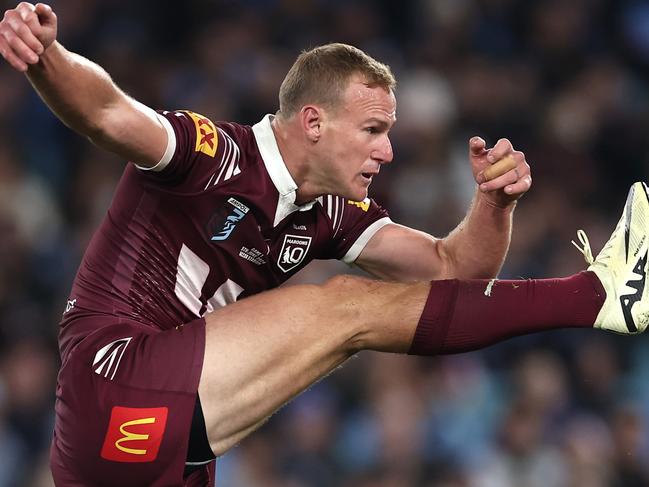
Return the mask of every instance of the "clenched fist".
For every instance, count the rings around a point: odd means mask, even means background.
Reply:
[[[0,25],[0,53],[7,62],[18,71],[25,72],[31,65],[39,63],[40,57],[51,44],[55,41],[57,33],[57,17],[50,6],[42,3],[34,5],[27,2],[21,2],[16,8],[6,11]]]

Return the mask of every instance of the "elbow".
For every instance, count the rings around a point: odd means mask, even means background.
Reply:
[[[433,251],[435,259],[438,263],[436,271],[436,275],[435,279],[447,279],[458,278],[460,265],[453,250],[445,239],[436,239],[433,244]]]
[[[97,146],[102,147],[106,146],[106,141],[109,140],[108,132],[105,127],[98,125],[85,125],[84,128],[83,135],[92,143]]]
[[[122,124],[115,118],[116,112],[107,110],[101,110],[100,112],[84,118],[83,123],[83,129],[82,134],[95,145],[102,148],[109,149],[114,146],[115,141],[118,141],[123,134],[120,134]]]
[[[107,126],[103,123],[101,123],[100,118],[89,114],[77,113],[65,115],[59,117],[63,124],[70,129],[85,137],[95,144],[100,140],[106,139],[108,133]]]

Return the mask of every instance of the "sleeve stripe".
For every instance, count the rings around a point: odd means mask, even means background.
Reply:
[[[344,198],[340,198],[342,199],[339,199],[340,205],[340,216],[339,218],[338,223],[334,231],[334,237],[336,236],[342,224],[345,208],[346,207]]]
[[[339,197],[335,197],[335,208],[334,213],[333,224],[334,230],[335,228],[338,217],[339,205],[340,199]]]
[[[228,168],[224,178],[224,180],[226,180],[231,179],[235,164],[233,159],[232,161],[228,163]]]
[[[147,171],[160,172],[167,166],[174,156],[176,149],[176,138],[174,130],[170,122],[163,115],[156,113],[157,118],[166,130],[168,138],[167,139],[167,144],[165,152],[159,162],[155,165],[151,167],[141,166],[136,164],[137,168],[143,171]]]
[[[214,174],[213,174],[205,187],[205,189],[211,186],[215,186],[219,183],[227,180],[241,172],[238,164],[240,159],[240,150],[238,146],[231,136],[221,129],[222,128],[217,127],[218,136],[219,136],[224,144],[223,154]]]
[[[340,260],[348,264],[352,264],[358,257],[371,238],[375,235],[378,230],[393,222],[389,217],[383,217],[367,227],[350,248],[344,256]]]
[[[204,189],[205,190],[209,187],[216,174],[215,172],[210,178]]]
[[[331,228],[334,236],[337,234],[342,224],[345,207],[345,199],[341,197],[331,195],[328,195],[317,198],[323,208],[326,212],[331,224]]]
[[[226,144],[227,150],[223,157],[221,170],[215,182],[215,185],[222,181],[226,181],[236,174],[235,170],[240,157],[240,149],[234,140],[225,132],[219,128],[218,130]]]
[[[223,156],[219,166],[220,170],[214,184],[217,185],[226,170],[227,164],[227,160],[233,150],[229,140],[223,136],[223,140],[225,144]],[[224,133],[219,130],[219,134],[221,135]]]
[[[227,133],[223,132],[226,138],[231,142],[232,146],[232,152],[230,158],[228,162],[229,167],[225,177],[226,180],[231,178],[232,176],[236,174],[235,169],[236,171],[237,166],[240,156],[240,151],[238,145],[234,141]]]

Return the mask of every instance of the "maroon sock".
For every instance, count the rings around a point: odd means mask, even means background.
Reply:
[[[582,272],[566,278],[534,280],[495,280],[491,286],[489,280],[456,280],[432,281],[429,295],[415,333],[409,353],[419,355],[449,354],[479,349],[510,337],[558,328],[575,327],[592,327],[605,298],[605,292],[598,278],[591,272]]]

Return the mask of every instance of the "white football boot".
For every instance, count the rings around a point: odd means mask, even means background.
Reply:
[[[578,237],[583,246],[573,243],[583,254],[589,266],[588,270],[594,272],[601,282],[606,292],[606,298],[593,326],[622,334],[633,334],[643,332],[649,323],[649,286],[647,282],[649,239],[649,191],[647,185],[641,182],[635,182],[630,189],[622,215],[610,238],[594,260],[588,240],[583,230],[578,230]]]

